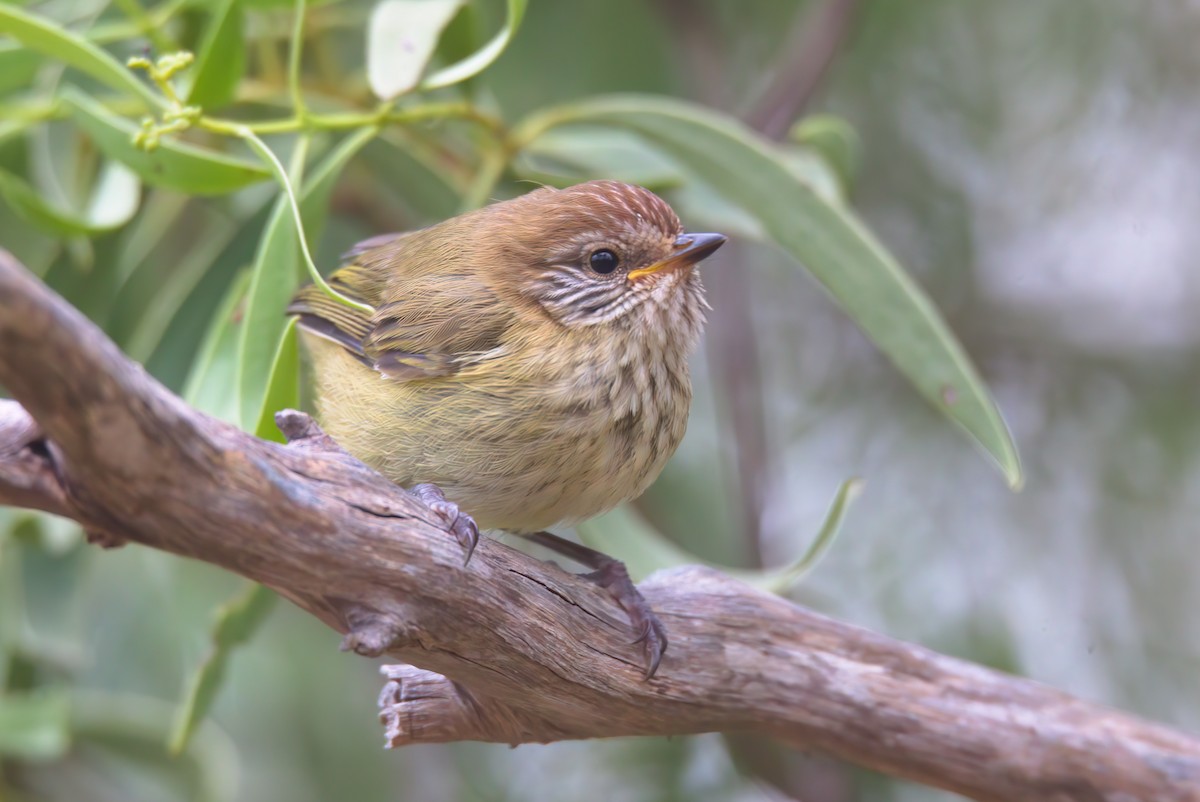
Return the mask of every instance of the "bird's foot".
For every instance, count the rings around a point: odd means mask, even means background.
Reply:
[[[473,518],[460,510],[457,504],[447,500],[442,490],[437,485],[426,483],[415,486],[409,491],[429,507],[443,522],[445,528],[453,534],[465,552],[464,565],[468,564],[479,540],[479,530]]]
[[[637,636],[631,643],[642,643],[645,660],[645,679],[651,679],[657,671],[668,646],[668,641],[665,628],[631,579],[624,563],[595,550],[545,531],[524,535],[529,540],[595,570],[580,576],[597,584],[608,592],[627,614]]]
[[[626,612],[637,636],[631,643],[642,643],[646,662],[645,679],[650,679],[655,675],[667,648],[668,642],[665,628],[631,579],[623,562],[611,559],[595,571],[580,576],[595,582],[610,593],[617,602]]]

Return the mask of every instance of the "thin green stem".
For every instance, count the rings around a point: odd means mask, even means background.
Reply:
[[[533,114],[511,131],[509,138],[510,145],[516,150],[523,149],[546,132],[561,125],[573,122],[581,118],[572,107],[558,107]]]
[[[254,132],[242,125],[235,125],[230,133],[243,139],[270,167],[287,198],[292,212],[305,264],[313,283],[332,298],[345,305],[368,314],[373,314],[375,310],[370,306],[345,297],[332,288],[325,280],[318,270],[309,248],[303,225],[301,211],[292,182],[283,166],[276,156]],[[306,141],[308,137],[302,137],[300,147]]]
[[[304,27],[306,11],[306,0],[295,0],[294,19],[290,46],[288,68],[288,84],[295,116],[303,123],[307,118],[308,112],[301,86],[301,70],[304,41]]]
[[[303,120],[296,116],[258,122],[239,122],[213,117],[203,117],[196,124],[215,133],[232,134],[235,127],[241,127],[260,135],[290,133],[305,130],[345,130],[369,126],[374,127],[392,124],[408,124],[430,120],[453,118],[466,120],[482,126],[498,141],[504,141],[505,131],[503,122],[464,102],[437,102],[395,110],[387,102],[372,112],[343,112],[324,114],[309,114]]]

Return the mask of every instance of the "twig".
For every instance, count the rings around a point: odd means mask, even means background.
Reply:
[[[781,139],[819,87],[843,42],[859,0],[825,0],[805,16],[791,31],[783,47],[784,57],[777,65],[774,77],[744,118],[748,124],[769,138]]]
[[[383,701],[392,744],[477,740],[517,743],[625,735],[668,735],[722,730],[762,733],[896,775],[988,800],[1200,800],[1200,739],[1066,696],[1058,691],[833,621],[706,569],[688,568],[659,573],[641,588],[671,632],[671,646],[656,679],[643,682],[639,648],[630,642],[626,619],[602,589],[487,539],[465,569],[457,543],[420,502],[346,454],[300,412],[279,414],[289,447],[261,441],[188,407],[121,354],[96,327],[0,250],[0,380],[17,400],[0,402],[0,502],[54,511],[98,532],[212,563],[269,585],[342,634],[345,647],[369,655],[387,654],[421,668],[394,671]]]

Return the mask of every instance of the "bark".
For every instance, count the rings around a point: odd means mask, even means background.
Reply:
[[[685,568],[658,573],[640,587],[670,632],[670,647],[655,679],[643,681],[640,647],[630,642],[627,619],[602,589],[486,538],[464,568],[462,551],[442,520],[422,503],[342,451],[304,414],[285,410],[277,417],[290,445],[265,442],[191,409],[129,360],[91,323],[0,250],[0,380],[16,401],[0,401],[0,503],[49,511],[75,520],[105,546],[129,541],[208,562],[267,584],[345,636],[343,646],[367,655],[387,654],[409,665],[392,668],[381,701],[390,745],[479,739],[513,744],[578,738],[736,731],[765,734],[872,768],[985,800],[1200,800],[1200,739],[1074,698],[1065,693],[831,620],[707,569]]]

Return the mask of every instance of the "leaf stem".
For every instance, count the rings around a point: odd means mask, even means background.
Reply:
[[[243,139],[270,167],[287,198],[292,212],[300,243],[302,255],[310,277],[315,285],[338,302],[355,309],[370,314],[375,311],[373,307],[350,299],[340,294],[328,284],[318,270],[309,248],[303,225],[302,217],[296,193],[287,172],[271,149],[250,129],[241,125],[235,125],[230,133]]]
[[[365,127],[380,127],[391,124],[408,124],[447,118],[463,119],[476,124],[488,131],[496,140],[506,139],[506,127],[503,121],[486,113],[469,103],[458,101],[449,101],[417,105],[401,109],[393,109],[391,103],[384,103],[371,112],[340,112],[324,114],[308,113],[304,119],[296,116],[258,122],[242,122],[213,117],[202,117],[196,125],[216,133],[234,135],[235,128],[243,128],[260,135],[288,133],[304,130],[344,130]]]
[[[446,119],[462,119],[482,127],[497,140],[506,140],[506,123],[468,103],[460,101],[448,101],[417,105],[397,110],[386,104],[371,112],[339,112],[324,114],[309,114],[305,121],[292,117],[254,122],[244,122],[202,115],[195,123],[196,127],[225,136],[238,136],[237,129],[243,127],[259,135],[294,133],[303,130],[339,131],[365,127],[381,127],[392,124],[403,125]],[[57,98],[48,101],[0,103],[0,120],[25,126],[68,117],[69,111]],[[132,99],[113,97],[103,104],[106,109],[121,116],[131,116],[143,107]]]

